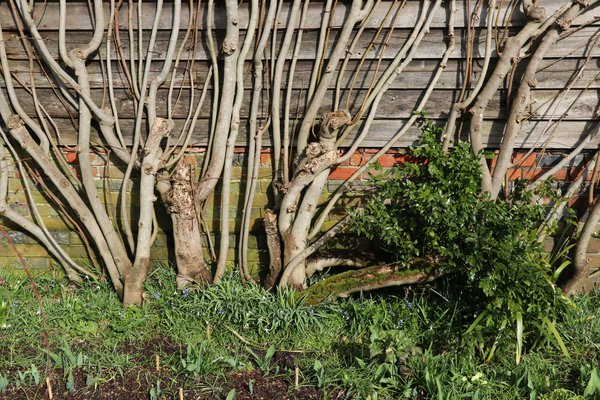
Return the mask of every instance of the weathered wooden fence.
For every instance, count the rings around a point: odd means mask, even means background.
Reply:
[[[531,94],[529,113],[518,136],[517,148],[535,147],[561,151],[572,147],[600,120],[598,111],[600,83],[600,9],[596,8],[580,16],[543,61]],[[330,185],[332,189],[355,169],[371,151],[385,144],[412,114],[428,86],[445,50],[448,36],[446,8],[433,19],[432,26],[410,64],[383,97],[368,138],[362,143],[363,152],[332,171]],[[393,18],[393,24],[386,23],[386,45],[372,46],[372,40],[384,23],[391,1],[381,1],[362,26],[366,30],[350,55],[346,74],[340,82],[332,82],[322,105],[323,111],[332,111],[337,85],[343,88],[341,103],[353,113],[367,92],[373,78],[387,67],[409,35],[416,21],[422,2],[409,0]],[[21,42],[34,40],[26,33],[21,34],[7,1],[0,5],[0,21],[17,94],[25,111],[32,116],[37,113],[31,98],[32,81],[41,107],[54,121],[53,129],[66,151],[77,143],[77,111],[58,94],[58,89],[38,62],[30,62]],[[442,124],[464,84],[467,90],[474,85],[481,71],[485,50],[487,6],[483,6],[478,18],[470,18],[477,1],[458,1],[455,25],[456,47],[426,107],[429,116]],[[182,126],[190,109],[190,86],[202,86],[207,79],[210,63],[208,49],[202,44],[192,49],[184,49],[181,55],[180,72],[191,67],[194,82],[190,82],[190,75],[181,73],[170,75],[158,94],[158,115],[167,115],[170,106],[176,126]],[[291,84],[290,124],[296,124],[305,107],[306,88],[311,78],[323,13],[323,2],[311,2],[305,23],[293,81],[289,82],[286,65],[282,92]],[[514,61],[514,69],[501,90],[496,94],[484,115],[484,143],[491,150],[499,145],[504,128],[512,88],[510,81],[524,72],[525,64]],[[89,41],[93,34],[88,1],[69,1],[66,23],[67,47],[72,48]],[[111,64],[120,125],[126,140],[130,141],[134,123],[134,100],[118,60]],[[38,27],[52,55],[58,58],[58,1],[37,2],[35,14]],[[109,183],[123,176],[122,165],[107,163],[102,151],[102,141],[96,133],[95,143],[99,154],[95,159],[97,182],[106,188],[105,203],[115,207],[118,190]],[[525,23],[526,19],[519,1],[499,1],[499,28],[493,32],[497,43],[515,34]],[[43,195],[36,199],[44,217],[61,242],[71,248],[76,257],[87,256],[78,235],[66,233],[65,221],[45,203]],[[118,13],[119,35],[111,37],[112,59],[116,60],[119,50],[124,61],[139,58],[138,49],[129,47],[127,4],[123,4]],[[93,99],[107,106],[106,67],[99,61],[106,57],[104,43],[88,66]],[[160,70],[172,24],[172,3],[166,2],[160,21],[153,67]],[[193,147],[201,155],[210,128],[212,103],[207,99],[200,111],[193,138]],[[47,264],[47,252],[26,236],[16,231],[10,231],[14,240],[33,265]],[[331,12],[328,49],[332,48],[344,20],[348,3],[339,1]],[[268,148],[265,150],[263,178],[252,218],[259,219],[267,202],[265,192],[270,181]],[[29,213],[17,176],[13,172],[9,197],[11,207]],[[238,166],[244,163],[244,147],[250,105],[244,103],[241,114]],[[234,210],[220,210],[209,201],[208,212],[213,221],[210,227],[216,230],[218,216],[229,214],[233,229],[238,213]],[[145,2],[139,15],[144,29],[151,30],[155,12],[155,2]],[[224,10],[217,4],[213,33],[219,41],[224,35]],[[0,244],[0,264],[8,264],[13,258],[13,248],[5,241]],[[205,12],[198,17],[196,33],[201,43],[205,43],[207,20]],[[153,255],[160,260],[169,256],[168,242],[158,239]],[[398,147],[410,145],[419,137],[415,126],[397,143]],[[277,27],[285,29],[290,3],[284,1]],[[244,30],[248,22],[248,4],[242,3],[239,25]],[[546,0],[543,5],[549,14],[556,10],[564,1]],[[169,105],[169,85],[172,78],[176,81],[177,100]],[[489,72],[493,68],[502,49],[494,44]],[[251,64],[248,60],[246,75],[246,91],[251,89]],[[182,26],[189,24],[189,10],[183,7]],[[243,182],[242,168],[233,171],[238,182]],[[591,140],[585,147],[596,150],[599,141]],[[253,246],[264,247],[260,234]],[[276,48],[283,37],[279,34],[276,43],[266,46]],[[395,158],[391,154],[383,163],[393,164]],[[271,88],[264,88],[264,98],[269,99]],[[358,70],[363,72],[356,81],[353,72]],[[265,118],[269,111],[267,107],[258,117]],[[468,68],[473,71],[465,85]],[[356,96],[347,96],[350,86]],[[236,207],[240,198],[235,198],[231,207]],[[137,10],[132,20],[137,27]],[[265,255],[256,251],[255,260]],[[571,89],[563,91],[568,81]],[[161,227],[168,229],[168,223],[164,222]],[[266,60],[272,62],[267,51]],[[530,55],[524,52],[522,60]]]
[[[518,140],[519,147],[545,146],[557,149],[572,147],[597,117],[600,62],[600,49],[596,40],[600,24],[591,23],[560,40],[550,51],[537,75],[538,81],[532,92],[533,103],[530,108],[530,119],[524,125]],[[447,35],[446,16],[442,11],[434,19],[432,27],[414,56],[414,60],[384,96],[370,135],[363,143],[363,147],[378,147],[396,132],[401,121],[409,118],[424,90],[429,85],[434,69],[443,55]],[[420,7],[421,1],[409,1],[395,18],[393,31],[384,47],[369,45],[385,17],[390,2],[382,1],[364,24],[365,30],[354,50],[341,87],[350,87],[355,68],[371,71],[354,83],[355,91],[361,93],[347,105],[350,110],[358,105],[376,70],[383,71],[410,33]],[[468,25],[467,1],[459,1],[455,24],[457,46],[426,109],[432,118],[444,120],[463,85],[467,63],[467,38],[475,40],[472,49],[473,83],[477,79],[484,53],[486,8],[476,23]],[[17,92],[28,100],[27,88],[33,76],[38,92],[38,98],[49,114],[54,118],[66,144],[72,143],[76,131],[72,125],[73,109],[58,101],[48,80],[37,64],[30,65],[20,42],[29,39],[18,34],[8,6],[5,1],[0,7],[0,19],[12,68],[23,87]],[[323,11],[322,2],[312,2],[306,19],[293,85],[291,112],[293,117],[303,112],[306,87],[310,78]],[[503,130],[510,88],[508,83],[495,97],[485,112],[485,141],[489,147],[497,147]],[[69,1],[69,13],[66,24],[68,48],[88,42],[92,34],[87,2]],[[58,2],[48,2],[37,6],[38,25],[53,55],[58,55]],[[133,99],[124,86],[125,79],[115,61],[113,79],[119,104],[119,113],[124,134],[131,130],[133,113]],[[513,10],[514,2],[500,2],[500,15],[507,20],[505,28],[494,33],[498,39],[512,35],[525,23],[525,17],[518,4]],[[200,45],[192,55],[183,52],[181,60],[195,59],[194,70],[197,84],[203,84],[210,64],[208,50]],[[154,60],[164,57],[171,21],[170,4],[166,3],[161,18]],[[184,86],[173,113],[176,123],[182,124],[189,106],[188,77],[178,73],[174,78]],[[88,67],[94,98],[99,99],[106,95],[104,89],[105,79],[99,63],[92,62]],[[207,101],[201,110],[194,140],[197,145],[205,145],[212,105]],[[334,43],[345,14],[346,5],[340,2],[332,11],[330,44]],[[119,14],[121,25],[120,43],[126,60],[130,57],[127,30],[127,8],[124,4]],[[142,20],[144,28],[151,28],[155,7],[151,1],[143,5]],[[218,39],[223,35],[224,10],[217,7],[214,32]],[[586,23],[600,16],[600,10],[595,9],[579,17],[574,23]],[[249,106],[245,104],[241,112],[241,140],[243,140]],[[168,82],[165,82],[158,111],[166,112]],[[334,81],[323,105],[324,110],[331,109],[335,90]],[[564,2],[557,0],[546,0],[543,5],[549,14]],[[568,107],[569,111],[556,130],[547,126],[549,120],[556,120]],[[416,139],[417,131],[413,128],[398,145],[408,145]],[[575,80],[570,90],[558,102],[557,95],[571,78]],[[282,28],[286,26],[288,3],[284,3],[282,15],[277,24]],[[240,26],[246,27],[248,10],[241,7]],[[199,26],[199,35],[205,35],[206,18],[202,16]],[[525,67],[523,62],[513,70],[512,77],[520,75]],[[581,74],[579,70],[586,56],[593,59]],[[29,100],[22,102],[27,112],[34,112],[33,103]],[[183,10],[182,25],[188,24],[189,11]],[[248,63],[247,88],[251,87],[250,63]],[[494,65],[498,49],[494,50],[490,71]],[[288,83],[283,81],[282,90],[286,89]],[[590,143],[589,148],[595,148],[597,143]],[[102,48],[95,60],[103,54]],[[131,56],[138,57],[135,50]]]

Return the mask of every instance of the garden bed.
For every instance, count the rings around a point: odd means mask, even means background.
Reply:
[[[283,291],[274,295],[252,285],[246,285],[234,274],[220,284],[200,290],[177,290],[171,272],[165,267],[156,268],[145,287],[145,305],[124,310],[110,287],[100,282],[87,282],[76,289],[60,278],[40,277],[34,281],[43,307],[40,313],[32,282],[21,277],[3,276],[0,291],[0,399],[49,398],[48,381],[55,399],[180,399],[323,399],[368,398],[376,393],[379,398],[451,398],[510,399],[531,397],[548,399],[588,397],[596,398],[600,392],[599,366],[600,324],[596,315],[600,302],[599,294],[578,297],[556,326],[569,352],[568,358],[545,336],[528,339],[520,364],[515,364],[515,345],[500,346],[491,361],[485,362],[467,331],[474,318],[466,314],[469,306],[451,289],[451,282],[409,289],[396,289],[310,306],[304,303],[294,291]]]

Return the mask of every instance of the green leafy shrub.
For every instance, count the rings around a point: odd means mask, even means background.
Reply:
[[[372,177],[373,192],[360,209],[353,212],[352,228],[355,233],[376,243],[387,260],[408,266],[415,259],[422,258],[441,263],[446,272],[453,276],[458,290],[465,291],[467,300],[472,306],[465,322],[472,323],[468,333],[480,346],[487,341],[487,357],[491,357],[499,341],[516,338],[518,362],[525,335],[528,331],[546,332],[551,339],[564,347],[552,323],[564,301],[562,296],[550,279],[551,267],[543,254],[541,244],[537,242],[537,229],[545,214],[545,205],[532,202],[533,196],[519,184],[511,198],[493,201],[481,191],[482,178],[478,158],[467,143],[460,142],[447,155],[443,152],[439,139],[440,129],[427,119],[422,122],[422,137],[420,145],[409,150],[409,161],[385,171],[378,170]]]

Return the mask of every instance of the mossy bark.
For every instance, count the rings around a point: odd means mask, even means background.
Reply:
[[[423,261],[417,263],[409,268],[401,265],[382,265],[364,268],[359,270],[352,270],[337,274],[318,283],[312,286],[303,292],[307,304],[314,304],[340,297],[347,297],[352,294],[362,291],[368,291],[388,287],[422,283],[432,281],[444,275],[446,271],[438,265],[432,265],[427,262]]]

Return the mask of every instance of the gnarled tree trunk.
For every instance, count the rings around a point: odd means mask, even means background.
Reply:
[[[182,288],[190,284],[212,282],[210,271],[206,267],[202,247],[200,229],[194,190],[195,170],[195,158],[191,156],[186,156],[181,159],[171,179],[171,189],[164,194],[162,198],[171,216],[173,227],[173,236],[177,269],[178,270],[177,283],[178,288]]]

